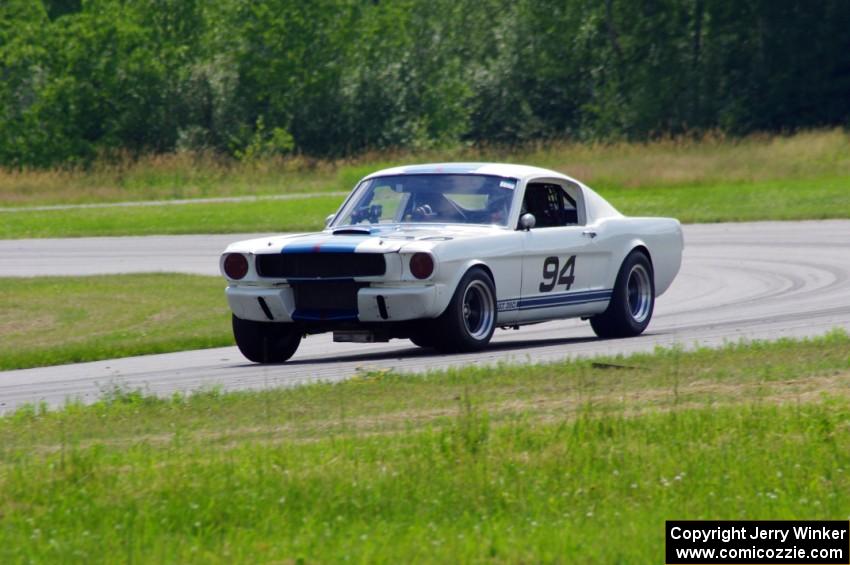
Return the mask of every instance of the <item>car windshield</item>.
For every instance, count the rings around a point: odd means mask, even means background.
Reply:
[[[483,224],[506,226],[517,179],[490,175],[466,174],[408,174],[377,177],[364,181],[356,190],[354,196],[334,223],[335,227],[364,224],[401,223],[405,222]]]

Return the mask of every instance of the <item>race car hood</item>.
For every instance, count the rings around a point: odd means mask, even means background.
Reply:
[[[497,226],[485,226],[409,224],[385,226],[358,226],[339,228],[316,233],[281,235],[242,241],[231,244],[224,252],[236,252],[260,254],[279,253],[341,252],[367,252],[390,253],[403,251],[407,245],[420,251],[444,241],[480,236],[495,230],[500,232],[504,229]]]

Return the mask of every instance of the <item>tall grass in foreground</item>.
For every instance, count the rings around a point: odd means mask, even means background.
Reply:
[[[4,562],[341,562],[661,562],[665,519],[847,519],[850,514],[850,387],[850,338],[841,331],[817,339],[733,345],[719,350],[662,350],[649,354],[521,367],[467,368],[418,376],[367,371],[350,382],[231,394],[212,391],[164,400],[119,390],[92,406],[71,405],[57,412],[30,406],[0,420],[0,559]]]
[[[386,436],[335,434],[306,443],[276,436],[272,442],[184,438],[179,432],[161,446],[142,440],[120,448],[109,444],[82,446],[67,444],[27,451],[3,449],[0,555],[4,561],[213,562],[301,561],[308,562],[660,562],[665,519],[846,519],[850,513],[850,455],[844,447],[850,440],[850,404],[844,399],[804,406],[744,405],[716,410],[710,406],[634,417],[596,413],[590,405],[576,419],[539,422],[522,413],[497,426],[491,423],[486,412],[463,406],[440,426]]]

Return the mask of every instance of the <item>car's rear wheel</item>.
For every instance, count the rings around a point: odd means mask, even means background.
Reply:
[[[266,322],[258,322],[238,318],[234,315],[232,319],[233,332],[237,346],[242,354],[249,360],[258,363],[281,363],[291,358],[299,346],[301,338],[301,333],[292,323]]]
[[[487,346],[495,329],[497,315],[495,286],[489,275],[483,269],[475,267],[469,270],[461,280],[445,312],[434,322],[430,336],[434,341],[433,346],[444,352],[463,352],[479,350]]]
[[[652,263],[643,251],[635,250],[625,259],[618,273],[611,300],[605,312],[590,319],[591,326],[598,337],[605,338],[629,337],[641,334],[649,324],[654,310],[655,293]]]

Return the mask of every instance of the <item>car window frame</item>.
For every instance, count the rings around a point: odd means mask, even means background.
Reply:
[[[569,228],[579,226],[586,226],[587,220],[584,193],[580,184],[566,179],[547,177],[533,177],[528,179],[523,183],[522,190],[522,195],[516,204],[518,212],[515,224],[517,230],[524,229],[518,224],[522,215],[522,208],[529,185],[544,184],[557,185],[564,193],[575,201],[577,219],[577,223],[557,226],[536,227],[531,229]]]

